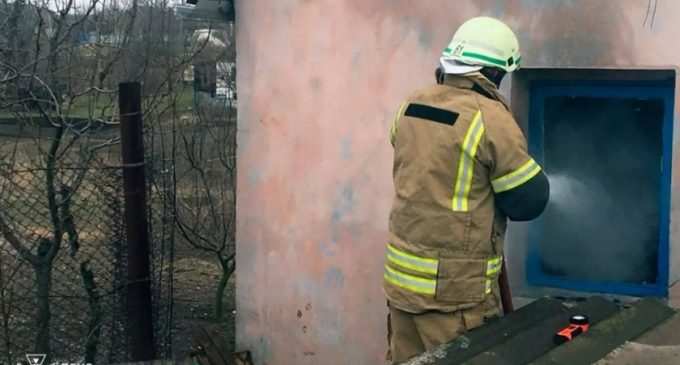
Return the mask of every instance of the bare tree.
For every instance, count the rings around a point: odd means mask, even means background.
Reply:
[[[21,261],[32,268],[36,288],[33,351],[52,355],[53,280],[55,264],[66,248],[71,258],[77,259],[83,243],[77,222],[88,212],[77,212],[73,204],[96,161],[102,161],[101,151],[117,148],[118,138],[107,131],[117,124],[116,86],[120,81],[136,80],[144,82],[146,122],[171,125],[180,113],[176,113],[183,73],[207,42],[186,47],[185,35],[177,31],[178,24],[168,1],[120,0],[0,0],[0,120],[7,118],[18,133],[29,132],[23,139],[30,142],[8,144],[0,137],[0,197],[5,194],[1,188],[4,183],[21,189],[19,180],[28,179],[35,199],[34,212],[19,212],[20,199],[14,199],[14,208],[0,210],[0,238],[8,243]],[[89,310],[84,358],[92,361],[96,356],[102,318],[101,293],[96,283],[96,274],[84,256],[78,269]],[[13,272],[5,273],[0,263],[0,315],[9,316],[12,293],[5,292],[2,283],[12,278]],[[31,153],[17,153],[30,144]],[[21,175],[21,171],[28,173],[30,178]],[[6,320],[3,329],[10,327]],[[30,225],[26,219],[35,219]],[[43,215],[44,221],[35,217]]]
[[[235,269],[235,246],[234,242],[235,216],[235,146],[236,124],[231,103],[227,101],[226,106],[219,104],[200,108],[196,120],[179,130],[182,145],[180,158],[186,162],[185,170],[179,172],[177,180],[178,191],[176,220],[180,231],[186,242],[194,248],[211,254],[217,261],[221,269],[221,274],[215,290],[215,317],[221,321],[224,316],[224,295],[229,280]]]
[[[50,321],[51,315],[49,295],[51,291],[53,262],[65,242],[71,249],[71,255],[75,255],[78,249],[78,236],[70,209],[72,195],[84,176],[85,168],[69,183],[58,179],[57,172],[59,155],[64,153],[65,133],[71,126],[63,114],[59,113],[62,97],[59,91],[62,81],[60,74],[63,60],[62,54],[66,40],[75,26],[86,19],[98,4],[98,0],[93,0],[85,12],[74,20],[70,19],[71,11],[75,0],[69,0],[64,3],[57,3],[57,12],[47,14],[44,7],[34,6],[35,32],[30,37],[34,46],[33,62],[25,62],[31,59],[22,45],[16,41],[10,51],[14,56],[12,65],[5,65],[16,80],[15,94],[14,106],[23,106],[27,108],[35,108],[39,117],[53,125],[54,133],[41,165],[44,170],[44,182],[50,222],[50,233],[39,236],[36,244],[22,240],[4,214],[0,214],[0,232],[7,242],[15,249],[22,259],[31,264],[35,273],[35,279],[37,286],[37,304],[35,350],[50,355]],[[18,25],[26,20],[23,0],[15,3],[9,22],[11,31],[18,35],[16,40],[23,40]],[[50,21],[46,21],[46,16],[50,16]]]

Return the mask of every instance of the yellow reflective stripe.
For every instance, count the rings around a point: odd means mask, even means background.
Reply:
[[[411,291],[416,293],[430,295],[434,295],[436,291],[436,280],[421,278],[396,271],[385,265],[384,279],[388,282],[394,285]]]
[[[387,248],[388,250],[387,257],[389,261],[399,266],[415,271],[427,274],[437,275],[439,261],[436,259],[425,258],[413,255],[397,249],[388,243]]]
[[[492,181],[492,184],[494,192],[499,193],[513,189],[525,183],[535,176],[541,171],[541,166],[532,159],[531,159],[514,171]]]
[[[500,272],[502,268],[502,258],[496,258],[488,261],[486,275],[488,276],[492,276]]]
[[[486,282],[485,294],[490,294],[492,291],[492,284],[491,280],[487,279]]]
[[[489,267],[487,270],[487,276],[492,276],[500,272],[501,271],[501,267],[500,265],[497,267]]]
[[[399,119],[403,113],[405,108],[408,103],[404,102],[405,103],[402,103],[397,113],[393,119],[392,124],[390,130],[390,141],[393,145],[396,135],[398,126],[397,123]]]
[[[472,179],[474,174],[474,161],[481,138],[485,130],[480,110],[475,115],[472,122],[467,131],[461,148],[456,179],[454,189],[454,193],[452,201],[452,211],[468,211],[469,207],[468,199],[470,192]]]

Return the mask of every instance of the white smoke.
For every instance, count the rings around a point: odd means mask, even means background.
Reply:
[[[541,250],[549,254],[543,256],[545,261],[556,274],[566,274],[573,278],[603,281],[639,281],[643,269],[640,258],[647,253],[645,247],[650,239],[654,239],[655,233],[654,214],[650,223],[649,210],[627,205],[624,199],[617,199],[615,187],[606,187],[593,182],[587,182],[564,175],[553,175],[549,177],[551,184],[551,199],[544,216],[545,228]]]

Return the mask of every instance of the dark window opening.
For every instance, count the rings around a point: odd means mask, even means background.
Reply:
[[[537,245],[541,272],[546,275],[572,280],[642,284],[657,283],[659,249],[660,191],[663,161],[663,135],[664,103],[663,99],[647,99],[612,97],[566,96],[550,96],[543,100],[543,164],[551,182],[551,201],[542,219],[540,241]]]

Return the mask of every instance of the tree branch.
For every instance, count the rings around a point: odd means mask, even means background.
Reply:
[[[55,178],[56,172],[56,159],[58,150],[63,137],[64,129],[63,125],[56,128],[55,138],[52,141],[50,149],[47,156],[46,167],[46,187],[48,199],[49,212],[54,235],[52,244],[46,256],[47,258],[51,259],[55,257],[61,244],[63,233],[62,221],[60,217],[56,194]]]
[[[31,253],[29,249],[23,245],[19,239],[5,220],[0,212],[0,232],[10,245],[20,254],[22,258],[34,265],[38,265],[39,261],[37,256]]]

